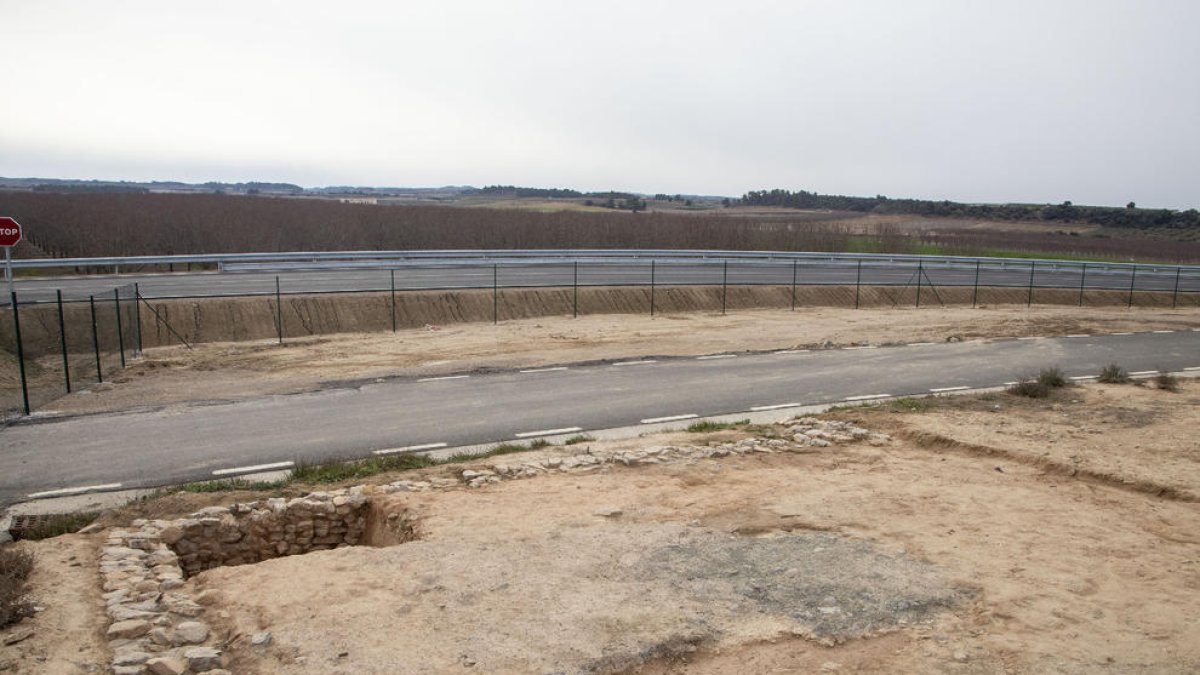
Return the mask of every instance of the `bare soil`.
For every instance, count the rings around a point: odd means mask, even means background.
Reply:
[[[1200,327],[1200,309],[1101,308],[1036,307],[960,307],[872,309],[808,308],[797,310],[744,310],[726,315],[704,312],[659,315],[594,315],[575,318],[555,316],[486,323],[433,325],[396,332],[357,333],[287,339],[282,346],[274,340],[198,344],[192,351],[179,347],[152,348],[109,381],[52,401],[39,409],[43,412],[76,413],[117,410],[198,400],[228,400],[254,396],[309,391],[347,381],[430,375],[655,356],[682,356],[764,350],[1026,336],[1043,336]]]

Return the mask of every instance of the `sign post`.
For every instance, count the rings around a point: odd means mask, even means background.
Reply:
[[[5,274],[9,296],[13,297],[14,292],[11,250],[22,238],[21,226],[16,220],[10,217],[0,217],[0,246],[4,246],[5,254]]]

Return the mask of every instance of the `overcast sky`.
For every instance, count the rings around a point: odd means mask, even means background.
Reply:
[[[0,64],[0,175],[141,180],[287,181],[305,185],[431,186],[504,184],[732,195],[772,187],[837,193],[996,201],[1061,202],[1186,208],[1200,206],[1200,6],[1196,0],[861,0],[584,2],[519,0],[356,2],[262,1],[0,0],[4,54]]]

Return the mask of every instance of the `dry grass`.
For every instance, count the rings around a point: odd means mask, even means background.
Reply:
[[[34,614],[34,607],[27,595],[26,583],[34,565],[33,555],[28,551],[11,546],[0,547],[0,629]]]

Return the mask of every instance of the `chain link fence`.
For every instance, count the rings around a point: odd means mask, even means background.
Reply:
[[[573,260],[362,267],[351,270],[288,270],[287,274],[253,273],[213,275],[205,282],[221,294],[172,296],[156,291],[149,298],[133,283],[96,295],[33,293],[0,309],[0,419],[19,417],[70,391],[91,390],[121,376],[119,371],[144,348],[201,342],[296,338],[333,333],[397,331],[404,328],[472,321],[500,321],[538,316],[635,313],[728,312],[773,308],[801,311],[808,306],[854,308],[1019,305],[1047,305],[1175,308],[1200,306],[1200,268],[1050,261],[826,259],[822,260]]]

